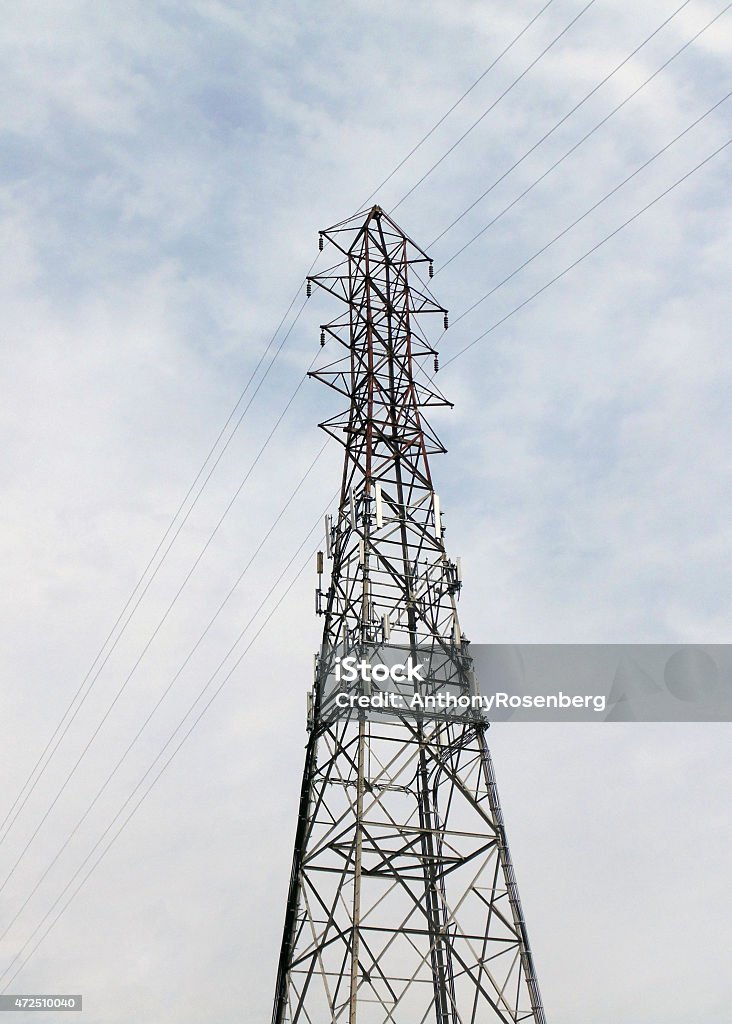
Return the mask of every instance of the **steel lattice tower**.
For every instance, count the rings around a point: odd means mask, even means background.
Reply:
[[[439,503],[430,474],[429,456],[445,450],[422,416],[422,409],[447,404],[422,366],[437,353],[426,341],[417,320],[425,313],[447,315],[419,280],[418,269],[432,273],[429,259],[379,207],[321,232],[321,241],[338,252],[337,266],[309,279],[344,302],[343,314],[321,329],[339,345],[340,357],[312,374],[348,399],[348,408],[320,425],[346,448],[338,513],[326,522],[326,552],[332,563],[330,586],[318,589],[318,611],[326,617],[310,704],[308,741],[272,1024],[494,1024],[546,1024],[507,842],[486,735],[487,725],[480,712],[335,712],[333,678],[337,658],[353,654],[375,664],[409,660],[424,667],[425,681],[408,683],[409,693],[466,695],[476,693],[468,642],[460,628],[456,604],[461,584],[459,566],[446,555]],[[380,685],[358,681],[349,689],[372,696]]]

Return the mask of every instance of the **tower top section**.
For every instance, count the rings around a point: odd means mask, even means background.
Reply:
[[[347,445],[350,431],[357,428],[358,412],[365,412],[370,455],[374,444],[384,443],[387,437],[378,428],[389,420],[389,437],[393,443],[401,427],[408,426],[406,440],[411,447],[415,441],[415,430],[424,434],[424,455],[445,450],[418,410],[422,408],[451,405],[438,390],[426,367],[431,357],[433,373],[438,369],[438,353],[425,336],[421,318],[426,314],[442,314],[444,329],[448,328],[447,310],[435,300],[422,276],[432,277],[432,259],[378,206],[373,206],[366,214],[358,214],[319,233],[320,248],[334,248],[338,261],[321,273],[308,277],[308,290],[314,284],[337,298],[346,306],[332,321],[321,325],[321,345],[332,339],[338,344],[338,357],[310,374],[350,400],[350,409],[319,425],[341,443]],[[423,469],[428,479],[430,473],[425,461]]]
[[[321,343],[335,341],[337,356],[310,374],[347,399],[346,407],[319,425],[346,449],[338,515],[327,529],[326,550],[333,559],[331,585],[318,604],[326,616],[325,643],[346,645],[387,642],[393,633],[397,642],[413,646],[437,640],[443,646],[461,641],[454,600],[460,585],[458,569],[446,556],[439,499],[433,485],[429,457],[446,450],[425,417],[426,409],[449,405],[426,369],[437,370],[437,351],[427,340],[422,323],[428,314],[440,314],[447,327],[447,310],[435,300],[423,278],[431,277],[431,258],[377,205],[367,211],[320,232],[320,247],[336,253],[336,263],[307,280],[341,301],[337,317],[321,326]]]
[[[321,238],[329,241],[345,254],[351,251],[354,239],[364,231],[376,231],[375,238],[380,237],[386,240],[390,235],[393,240],[406,241],[410,247],[411,262],[431,263],[429,256],[412,240],[380,206],[374,205],[367,211],[359,213],[324,230],[319,233]]]

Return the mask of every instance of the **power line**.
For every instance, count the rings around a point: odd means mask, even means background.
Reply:
[[[208,453],[198,472],[126,602],[50,738],[0,825],[1,830],[13,816],[0,839],[0,846],[5,839],[24,807],[86,699],[161,567],[233,438],[241,425],[258,392],[297,322],[304,307],[303,303],[275,353],[258,385],[212,465],[192,503],[177,528],[155,569],[137,598],[128,617],[95,673],[87,690],[64,728],[64,723],[94,670],[110,640],[133,600],[150,568],[165,542],[235,414],[289,314],[300,291],[299,286],[283,317],[251,374],[249,379]],[[58,735],[58,740],[36,778],[32,779]],[[311,271],[317,261],[317,256],[310,267]]]
[[[672,55],[655,71],[638,86],[556,161],[515,199],[502,210],[444,263],[440,266],[436,272],[442,271],[460,255],[561,164],[632,99],[660,74],[664,69],[704,33],[725,13],[732,7],[730,3]],[[432,246],[442,238],[495,187],[532,152],[582,104],[580,103],[560,121],[534,145],[433,240]],[[616,73],[638,50],[637,49],[594,89],[596,89]],[[664,25],[679,13],[690,0],[686,0],[667,20]],[[640,45],[644,45],[664,26],[661,26]],[[593,93],[588,93],[582,103]]]
[[[208,710],[299,578],[315,552],[316,548],[307,557],[294,577],[262,623],[252,639],[220,683],[142,795],[64,905],[34,946],[26,958],[17,968],[0,991],[5,992],[14,979],[33,955],[109,850]],[[110,831],[165,750],[206,691],[219,669],[217,668],[176,729],[137,785],[55,901],[16,955],[0,976],[2,980],[33,939]],[[240,639],[263,607],[314,531],[320,524],[320,517],[298,548],[240,635]]]
[[[730,98],[732,92],[728,92],[660,149],[657,151],[617,185],[604,195],[588,209],[499,282],[473,304],[459,314],[452,322],[452,328],[479,305],[511,280],[522,270],[550,248],[554,244],[617,192],[626,184],[645,169],[672,146],[708,117],[720,106]],[[435,272],[435,276],[449,264],[463,250],[459,250]],[[426,293],[431,294],[427,283],[421,281]],[[434,379],[426,375],[430,383],[434,384]],[[715,18],[705,26],[704,30],[717,19]],[[447,366],[451,359],[442,365]],[[441,338],[447,333],[443,332]]]
[[[575,144],[557,161],[499,213],[471,239],[435,270],[435,276],[443,270],[507,212],[528,194],[569,156],[646,86],[732,7],[731,2],[699,30],[658,68]],[[484,197],[515,168],[595,92],[625,64],[686,6],[690,0],[686,0],[627,57],[551,129],[480,196],[460,213],[430,244],[429,248],[442,238],[455,225]],[[453,325],[466,314],[469,310],[464,312],[454,321]],[[422,281],[424,287],[428,293],[429,288],[426,282]],[[511,276],[515,275],[521,267],[516,269]],[[542,250],[530,259],[536,258]]]
[[[307,378],[307,373],[300,380],[235,492],[182,582],[127,676],[126,676],[73,766],[9,871],[0,886],[0,894],[13,875],[25,854],[32,844],[100,731],[159,632],[225,519],[259,461]],[[315,363],[314,356],[309,368]]]
[[[459,315],[453,323],[456,324],[475,309],[547,250],[645,169],[659,157],[708,117],[732,95],[731,90],[638,167],[598,200],[577,218],[537,251]]]
[[[310,476],[329,443],[327,438],[260,541],[244,567],[173,677],[102,785],[20,907],[0,935],[1,943],[8,933],[90,813],[111,782],[148,725],[166,698],[215,622],[242,581],[303,485]],[[229,657],[231,650],[224,660]]]
[[[441,232],[429,243],[429,249],[440,240],[498,185],[578,110],[646,45],[688,5],[692,0],[685,1],[655,29],[627,56],[610,72],[606,75],[576,104],[498,178],[475,200],[468,206]]]
[[[441,117],[374,190],[361,206],[366,208],[377,194],[434,133],[454,111],[524,35],[555,0],[549,0],[524,26],[518,33],[459,98]]]
[[[638,218],[723,151],[732,143],[732,137],[703,160],[611,232],[563,270],[499,320],[475,339],[452,356],[445,362],[445,366],[450,364],[495,330],[567,274]]]
[[[589,0],[583,8],[541,52],[528,66],[484,111],[456,141],[422,176],[401,198],[391,209],[393,213],[433,172],[465,139],[503,99],[539,62],[552,47],[562,38],[597,0]]]

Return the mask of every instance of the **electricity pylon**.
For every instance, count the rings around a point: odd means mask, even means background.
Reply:
[[[462,583],[460,566],[447,557],[438,496],[433,486],[428,457],[446,451],[421,414],[425,408],[448,405],[423,367],[438,356],[422,335],[419,318],[427,313],[446,315],[417,276],[420,269],[432,276],[432,262],[378,206],[320,233],[320,246],[336,250],[338,264],[309,280],[343,301],[342,314],[321,328],[321,344],[329,336],[339,347],[339,357],[311,374],[347,398],[349,407],[320,425],[346,448],[338,513],[326,521],[325,555],[332,561],[329,586],[323,590],[324,556],[318,553],[318,612],[324,615],[324,629],[309,706],[309,734],[272,1021],[276,1024],[509,1024],[545,1022],[486,739],[487,724],[471,698],[477,694],[468,642],[460,628],[456,603]],[[343,672],[350,656],[358,660],[359,668]],[[438,696],[452,697],[452,706],[438,707]],[[391,692],[392,705],[376,704]]]

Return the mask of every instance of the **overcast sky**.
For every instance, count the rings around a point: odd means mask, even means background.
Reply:
[[[5,6],[0,29],[0,287],[2,291],[2,677],[0,683],[0,819],[4,817],[85,675],[317,254],[317,230],[351,215],[543,5],[540,0],[395,3],[30,0]],[[732,12],[722,15],[647,85],[642,83],[726,7],[724,0],[690,0],[665,28],[431,248],[438,268],[639,87],[638,93],[433,280],[434,294],[452,311],[438,382],[456,408],[433,419],[450,452],[434,462],[451,555],[464,558],[461,622],[471,639],[486,642],[727,642],[732,608],[729,581],[732,407],[730,154],[724,151],[449,366],[447,361],[726,142],[732,134],[732,99],[719,107],[458,324],[457,317],[712,107],[731,89]],[[188,741],[62,918],[9,986],[8,992],[82,993],[94,1024],[266,1020],[270,1012],[305,742],[305,698],[319,637],[309,564]],[[500,789],[549,1024],[729,1024],[730,729],[722,725],[507,725],[490,731]],[[303,385],[139,665],[137,660],[318,349],[318,327],[335,309],[316,295],[303,311],[189,518],[44,775],[0,849],[0,924],[13,918],[209,622],[324,441],[315,425],[338,407],[314,381]],[[584,8],[583,0],[555,0],[375,198],[424,248],[680,6],[682,0],[597,0],[402,204],[398,201]],[[27,941],[287,565],[338,485],[340,453],[329,446],[121,768],[0,944],[1,972]],[[127,676],[121,696],[26,853],[18,858]],[[319,539],[315,531],[263,609],[266,615]]]

